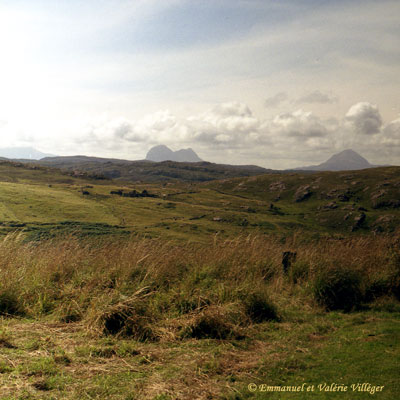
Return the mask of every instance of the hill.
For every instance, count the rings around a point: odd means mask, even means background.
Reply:
[[[188,181],[198,182],[235,177],[253,176],[259,174],[266,173],[272,171],[261,167],[249,165],[239,166],[209,163],[210,162],[182,162],[170,161],[156,162],[145,160],[133,161],[103,158],[82,156],[71,156],[67,157],[55,157],[45,158],[37,162],[41,165],[54,167],[70,171],[77,171],[94,174],[101,175],[107,178],[133,182],[137,181],[148,182],[177,181]]]
[[[175,151],[173,151],[164,145],[159,145],[151,148],[148,152],[146,156],[146,160],[157,162],[167,161],[188,162],[200,162],[202,161],[194,151],[190,148],[186,149],[182,149]]]
[[[378,168],[347,172],[318,172],[311,174],[301,172],[275,175],[269,174],[243,179],[226,180],[225,182],[210,182],[207,186],[225,194],[260,201],[264,204],[269,204],[271,214],[275,214],[278,221],[285,226],[289,226],[318,231],[343,232],[372,230],[376,232],[387,230],[393,230],[399,222],[400,212],[400,167],[382,167]]]
[[[330,157],[328,160],[318,165],[296,168],[295,170],[323,171],[332,171],[355,170],[359,170],[369,168],[373,168],[377,166],[371,164],[363,157],[356,152],[350,149],[347,149]]]
[[[61,232],[68,230],[82,230],[86,234],[103,234],[127,232],[172,238],[203,240],[214,232],[227,237],[244,233],[285,233],[297,229],[316,234],[332,234],[349,235],[361,232],[392,232],[400,223],[400,167],[389,167],[363,170],[350,173],[333,172],[305,173],[271,173],[248,177],[238,177],[204,182],[182,181],[137,183],[109,180],[96,174],[84,174],[73,171],[62,172],[54,168],[2,161],[0,165],[0,211],[1,231],[6,232],[17,229],[21,229],[33,235]]]

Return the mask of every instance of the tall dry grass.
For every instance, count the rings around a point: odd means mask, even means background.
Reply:
[[[68,322],[81,320],[89,327],[102,333],[125,334],[141,339],[155,340],[165,335],[202,337],[241,337],[242,329],[250,324],[271,320],[279,321],[284,316],[287,305],[318,307],[350,311],[381,296],[392,295],[400,297],[400,235],[352,238],[341,240],[326,239],[310,242],[303,241],[300,235],[294,235],[284,242],[274,237],[257,236],[239,237],[229,240],[211,239],[208,245],[188,243],[179,244],[158,239],[142,239],[133,237],[129,240],[97,243],[82,240],[73,236],[26,244],[22,234],[10,234],[0,241],[0,314],[34,317],[47,316]],[[297,252],[297,257],[287,276],[282,273],[282,253],[288,250]]]

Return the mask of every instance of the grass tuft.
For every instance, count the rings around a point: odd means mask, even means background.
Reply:
[[[342,266],[338,266],[320,270],[314,280],[313,289],[316,300],[329,311],[336,310],[341,310],[348,312],[357,308],[361,305],[363,298],[361,287],[361,275],[356,271]]]
[[[17,293],[13,292],[9,289],[6,289],[0,292],[0,315],[7,316],[21,316],[25,313],[23,305],[20,298]]]
[[[253,322],[258,323],[269,321],[279,321],[280,319],[276,306],[272,303],[264,288],[264,290],[253,291],[248,294],[244,300],[245,309],[246,313]]]
[[[139,290],[131,297],[113,304],[112,298],[110,304],[102,304],[97,301],[94,306],[89,312],[88,322],[91,327],[100,332],[106,335],[114,335],[124,337],[130,337],[140,341],[156,340],[156,337],[151,326],[151,321],[152,317],[148,309],[148,304],[144,297],[148,296],[147,287]]]

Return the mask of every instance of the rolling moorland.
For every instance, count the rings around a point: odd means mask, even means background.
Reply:
[[[236,166],[232,165],[216,164],[204,161],[200,162],[183,162],[171,161],[155,162],[147,160],[132,161],[115,159],[80,156],[67,156],[63,157],[48,157],[35,162],[39,165],[46,166],[71,171],[82,171],[97,177],[118,180],[135,182],[139,181],[146,182],[168,182],[172,181],[199,182],[207,181],[232,177],[257,175],[273,171],[260,167],[252,165],[246,166]]]
[[[0,399],[242,399],[371,398],[392,399],[399,393],[400,341],[400,167],[387,167],[345,172],[267,172],[251,176],[218,175],[219,180],[150,178],[139,183],[109,180],[95,172],[82,173],[73,169],[63,172],[47,166],[2,161],[0,165],[0,269],[3,276],[0,286]],[[287,273],[282,270],[282,253],[294,252]],[[309,392],[293,392],[287,389],[304,384]],[[332,388],[331,384],[347,386],[347,393]],[[271,391],[268,387],[287,388],[283,391]]]

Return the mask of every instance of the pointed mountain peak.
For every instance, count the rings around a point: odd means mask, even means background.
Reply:
[[[333,155],[326,161],[318,165],[311,166],[298,168],[295,169],[302,170],[331,171],[350,170],[358,170],[362,169],[371,168],[375,166],[371,164],[366,159],[352,149],[347,149]]]

